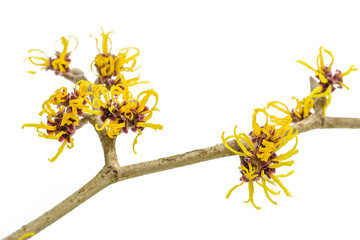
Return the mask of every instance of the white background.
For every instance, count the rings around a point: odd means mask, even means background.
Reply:
[[[292,105],[291,96],[304,97],[309,94],[309,76],[313,73],[295,61],[300,59],[314,66],[320,45],[331,50],[335,56],[334,69],[347,70],[350,65],[360,66],[359,6],[356,1],[131,1],[56,1],[28,1],[5,1],[0,10],[1,31],[0,48],[1,91],[0,98],[1,105],[0,218],[0,237],[4,237],[51,208],[88,182],[103,167],[103,158],[99,140],[90,125],[76,132],[74,149],[67,150],[53,163],[46,161],[58,150],[59,142],[38,138],[34,128],[20,129],[23,123],[36,123],[45,119],[38,116],[42,103],[60,86],[72,87],[71,83],[49,72],[41,72],[33,76],[26,72],[33,66],[22,62],[30,48],[42,49],[51,55],[55,41],[62,36],[75,35],[79,40],[79,47],[73,53],[71,66],[83,69],[90,80],[94,78],[89,66],[97,52],[94,40],[88,34],[99,35],[101,26],[106,31],[116,31],[111,35],[114,53],[122,48],[133,46],[140,48],[141,79],[152,83],[132,88],[135,93],[153,87],[160,95],[159,111],[154,114],[151,122],[164,124],[164,130],[156,132],[149,129],[139,138],[136,156],[131,147],[135,134],[120,136],[117,143],[120,164],[125,165],[151,160],[217,144],[223,131],[230,134],[236,124],[239,132],[249,132],[251,128],[252,110],[276,99]],[[244,202],[249,197],[246,185],[236,190],[229,200],[224,199],[227,191],[239,181],[238,158],[234,156],[132,179],[110,186],[37,235],[32,239],[251,239],[354,239],[358,238],[360,206],[358,178],[359,160],[359,130],[334,129],[330,130],[316,130],[300,135],[297,155],[293,157],[295,174],[283,181],[294,197],[290,198],[283,193],[273,198],[280,204],[275,206],[267,200],[260,188],[256,188],[255,202],[263,208],[260,212]],[[328,116],[360,117],[359,105],[360,81],[359,72],[353,72],[344,81],[352,90],[336,90],[327,112]]]

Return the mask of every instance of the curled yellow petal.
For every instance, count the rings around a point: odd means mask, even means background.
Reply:
[[[278,203],[273,200],[272,199],[269,194],[269,192],[275,195],[276,195],[278,194],[266,186],[266,182],[265,182],[264,178],[260,178],[262,179],[262,184],[261,184],[257,182],[257,184],[263,188],[264,190],[264,192],[269,201],[276,205],[278,205],[276,204]]]
[[[238,135],[241,140],[243,140],[249,145],[250,149],[255,150],[255,147],[253,143],[247,134],[243,133],[242,133]]]
[[[75,39],[76,43],[75,47],[70,51],[69,50],[70,53],[75,50],[78,46],[78,41],[77,37],[76,37],[72,35],[71,34],[68,38],[70,41],[71,38]]]
[[[318,75],[321,82],[325,84],[326,83],[328,83],[328,80],[325,78],[326,77],[321,74],[320,74]]]
[[[138,108],[137,113],[139,113],[143,111],[148,100],[151,96],[154,96],[155,98],[155,102],[153,107],[144,113],[145,114],[149,112],[153,112],[156,107],[158,103],[159,97],[158,98],[158,93],[156,92],[152,89],[149,90],[145,91],[144,91],[139,94],[137,98],[137,102],[138,100],[139,102],[139,110]],[[139,101],[139,97],[143,95],[144,95],[142,99]]]
[[[108,124],[110,120],[111,119],[106,119],[102,126],[101,127],[100,129],[98,126],[98,124],[95,124],[95,128],[97,131],[101,131],[104,130],[104,129]]]
[[[325,118],[326,116],[326,110],[328,106],[329,105],[332,98],[332,95],[330,91],[327,96],[328,96],[326,103],[323,110],[324,116]]]
[[[324,63],[324,59],[322,53],[322,51],[323,47],[320,47],[319,49],[319,53],[318,60],[320,60],[320,67],[318,63],[318,68],[321,69],[319,68],[324,69],[325,68]]]
[[[270,107],[276,108],[278,110],[286,114],[286,115],[290,115],[291,114],[287,106],[283,103],[279,101],[272,101],[267,104],[267,110]],[[279,105],[281,106],[278,106]]]
[[[243,185],[244,183],[245,182],[240,183],[242,184],[236,185],[229,190],[226,196],[227,200],[228,199],[234,190],[239,187]]]
[[[79,97],[85,97],[87,92],[89,91],[90,87],[94,86],[93,85],[92,82],[83,80],[78,81],[75,85],[75,92],[78,92]]]
[[[42,66],[41,70],[42,69],[45,69],[49,67],[50,65],[49,57],[42,51],[38,49],[33,49],[29,50],[29,53],[34,52],[39,52],[43,54],[44,55],[43,57],[37,56],[31,56],[27,57],[24,61],[28,60],[34,65],[38,66]],[[32,74],[37,73],[34,71],[27,71]]]
[[[296,171],[293,170],[288,173],[286,174],[275,175],[279,178],[283,178],[287,177],[291,175]]]
[[[65,139],[64,141],[60,147],[57,153],[53,158],[47,160],[51,161],[49,162],[54,162],[59,156],[63,151],[67,143],[67,142]]]
[[[128,87],[140,84],[145,84],[151,82],[149,81],[139,81],[140,76],[138,76],[138,77],[130,79],[129,79],[125,81],[127,86],[130,86]]]
[[[137,153],[135,150],[135,146],[137,143],[137,139],[142,133],[143,132],[139,129],[138,128],[138,133],[133,142],[133,150],[136,155]]]
[[[92,110],[87,108],[87,109],[82,110],[85,112],[91,113],[90,114],[98,115],[102,115],[105,114],[101,111],[97,110]]]
[[[271,174],[271,178],[283,189],[286,195],[291,197],[291,195],[288,190],[277,177],[273,174]]]
[[[249,202],[250,201],[255,208],[259,210],[262,208],[255,205],[253,197],[254,193],[254,187],[253,182],[251,179],[248,184],[249,190],[249,200],[245,202]]]
[[[107,54],[106,55],[110,54],[112,47],[112,43],[110,37],[109,39],[109,34],[114,32],[111,32],[113,31],[107,33],[106,35],[101,27],[102,32],[101,36],[103,37],[102,44],[102,46],[103,54]],[[108,48],[108,41],[110,44],[110,51]]]
[[[310,95],[310,97],[314,97],[313,96],[318,94],[318,93],[322,92],[323,88],[323,86],[319,86],[315,88],[314,88]]]
[[[330,56],[332,59],[332,60],[329,66],[327,67],[330,69],[334,61],[334,59],[333,55],[330,51],[325,49],[326,48],[323,48],[324,52],[325,52],[330,55]]]
[[[317,75],[318,73],[318,71],[311,67],[308,63],[298,60],[297,62],[298,62],[303,65],[315,72]]]
[[[350,65],[350,68],[345,72],[340,74],[341,77],[343,77],[347,75],[349,75],[350,72],[358,70],[356,67],[355,69],[353,64],[351,67]]]
[[[285,161],[283,162],[278,163],[274,164],[272,164],[268,167],[271,168],[278,168],[284,166],[292,166],[294,163],[294,161]]]
[[[107,133],[110,138],[114,138],[119,135],[122,129],[122,128],[126,126],[126,123],[124,122],[122,123],[109,123],[107,126]]]
[[[136,126],[141,127],[146,127],[151,128],[155,130],[162,130],[163,128],[164,127],[160,124],[146,123],[142,122],[138,122]]]
[[[265,110],[265,108],[263,109],[257,108],[253,110],[255,111],[254,112],[252,118],[253,135],[255,136],[259,136],[261,133],[262,132],[268,135],[270,134],[265,130],[265,131],[263,130],[267,128],[268,120],[268,118],[269,116]],[[266,122],[263,129],[261,128],[257,122],[257,115],[260,111],[261,112],[265,114],[266,118]]]
[[[278,161],[282,161],[287,159],[298,153],[297,146],[298,142],[298,138],[299,137],[295,136],[296,140],[294,147],[286,153],[284,154],[279,155],[273,160]]]
[[[96,77],[100,78],[102,77],[93,70],[93,65],[97,63],[95,62],[97,61],[93,60],[90,65],[91,70],[94,74]]]
[[[301,102],[303,102],[304,110],[304,116],[302,117],[306,118],[308,117],[311,109],[313,108],[314,104],[314,100],[309,96],[308,96]]]
[[[232,152],[237,155],[245,157],[247,155],[243,153],[235,150],[231,147],[230,147],[226,141],[232,137],[233,137],[235,136],[230,136],[226,138],[224,138],[225,131],[224,133],[223,131],[221,138],[223,143],[226,147],[227,148]]]
[[[70,149],[74,147],[74,145],[72,136],[68,137],[70,138],[70,146],[68,143],[67,148]]]
[[[235,126],[234,131],[234,137],[237,143],[245,154],[248,156],[252,157],[254,155],[250,152],[249,152],[240,140],[237,134],[236,135],[236,130],[237,126]]]
[[[23,240],[27,239],[27,238],[35,235],[35,233],[33,232],[28,232],[30,233],[26,233],[19,238],[17,239],[19,240]]]
[[[342,82],[339,82],[340,85],[344,87],[348,90],[350,90],[350,88]]]

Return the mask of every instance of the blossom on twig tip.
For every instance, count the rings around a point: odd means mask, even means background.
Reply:
[[[333,54],[328,50],[320,46],[319,50],[319,54],[317,58],[317,69],[315,69],[308,64],[302,61],[298,60],[298,62],[315,72],[315,76],[319,79],[319,86],[314,89],[310,95],[311,98],[316,98],[327,97],[327,100],[323,110],[325,116],[326,109],[330,103],[332,96],[332,92],[334,92],[336,88],[340,88],[344,87],[349,90],[349,88],[343,82],[343,77],[347,75],[351,72],[357,70],[353,65],[345,72],[342,73],[340,70],[336,70],[333,75],[331,68],[334,61]],[[331,63],[326,67],[324,63],[323,51],[329,55],[332,59]]]
[[[109,36],[111,32],[105,33],[101,27],[102,33],[102,52],[99,48],[98,43],[99,42],[98,38],[95,38],[96,42],[96,46],[99,52],[91,64],[91,69],[96,76],[100,78],[102,82],[107,83],[111,87],[112,85],[125,84],[125,80],[122,72],[131,72],[135,71],[141,67],[135,67],[137,62],[136,58],[140,55],[140,51],[138,48],[132,47],[125,48],[119,51],[118,55],[111,54],[112,46],[112,42]],[[139,77],[128,80],[127,81],[128,86],[136,85],[142,83],[148,83],[144,81],[139,83]],[[94,73],[93,66],[95,67],[97,73]],[[134,53],[129,53],[134,50]]]
[[[55,54],[56,58],[49,57],[42,51],[38,49],[33,49],[29,50],[29,53],[35,52],[39,52],[43,54],[45,56],[30,56],[24,60],[28,60],[33,64],[37,66],[41,66],[42,68],[41,69],[49,70],[53,70],[57,76],[61,73],[69,72],[70,70],[69,66],[71,61],[70,56],[70,55],[72,51],[68,51],[69,41],[70,38],[74,38],[76,41],[76,45],[73,50],[77,48],[78,42],[77,38],[73,36],[69,36],[68,38],[62,37],[60,39],[63,46],[63,50],[61,52],[55,50]],[[27,71],[32,74],[37,73],[34,71]]]

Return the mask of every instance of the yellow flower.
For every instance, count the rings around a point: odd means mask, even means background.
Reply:
[[[110,37],[109,39],[109,34],[113,32],[108,32],[106,35],[101,27],[102,32],[101,36],[103,37],[102,42],[102,48],[103,52],[101,53],[100,49],[98,47],[98,40],[96,37],[96,45],[99,52],[100,53],[96,56],[94,61],[92,62],[91,66],[91,68],[94,62],[98,72],[101,75],[96,75],[99,77],[104,78],[108,78],[112,76],[114,72],[115,68],[114,60],[116,56],[112,55],[111,56],[111,51],[112,47],[111,45],[109,50],[108,47],[108,42],[112,45]]]
[[[91,101],[87,97],[91,92],[88,91],[90,86],[92,86],[91,82],[82,80],[75,85],[75,93],[68,93],[67,88],[63,87],[59,89],[45,101],[42,107],[42,111],[38,115],[47,114],[47,125],[40,121],[40,124],[25,124],[21,127],[35,127],[38,133],[38,136],[49,139],[57,140],[62,143],[57,154],[52,158],[48,160],[52,162],[56,160],[63,151],[66,145],[70,149],[74,146],[72,137],[76,131],[76,126],[79,124],[80,118],[85,110],[90,108],[84,104]],[[39,129],[45,130],[45,132],[40,131]]]
[[[141,83],[148,83],[146,82],[138,82],[139,77],[128,80],[130,82],[127,82],[122,74],[124,72],[132,72],[138,69],[140,67],[135,67],[137,62],[136,58],[141,54],[138,48],[132,47],[121,49],[117,56],[111,53],[112,47],[112,43],[109,34],[113,32],[109,32],[106,35],[101,27],[102,33],[102,50],[101,52],[98,46],[98,38],[96,38],[96,45],[99,52],[95,59],[91,64],[91,68],[95,75],[101,79],[103,83],[104,82],[108,83],[109,86],[120,84],[124,84],[128,83],[128,86],[135,85]],[[95,66],[97,73],[94,73],[93,66]],[[135,52],[130,54],[130,51]]]
[[[125,89],[123,86],[115,85],[112,86],[109,92],[104,85],[95,85],[93,88],[93,93],[94,99],[92,103],[89,103],[92,107],[100,110],[93,110],[87,109],[83,110],[92,114],[100,115],[100,118],[104,124],[99,128],[98,124],[95,126],[98,131],[106,130],[109,137],[114,138],[121,133],[128,133],[129,128],[134,132],[138,132],[138,134],[134,140],[133,145],[133,150],[136,154],[134,147],[137,142],[137,138],[141,135],[143,130],[147,127],[155,130],[162,129],[163,125],[150,123],[146,122],[152,117],[153,111],[157,111],[158,94],[152,89],[141,92],[136,99],[133,98],[131,93],[127,87]],[[152,95],[155,99],[155,105],[150,109],[146,104]]]
[[[54,70],[56,75],[61,74],[59,73],[69,72],[70,70],[69,65],[71,61],[71,60],[69,57],[71,53],[72,52],[68,52],[69,40],[64,37],[62,37],[61,40],[61,42],[63,46],[63,50],[61,53],[57,51],[56,54],[57,58],[53,60],[52,60],[51,64]],[[71,37],[75,39],[77,43],[74,49],[77,47],[78,42],[77,38],[73,36],[69,36],[70,39]]]
[[[237,155],[241,156],[241,165],[239,168],[242,175],[240,179],[242,183],[233,187],[228,193],[226,197],[227,199],[235,189],[246,182],[248,183],[249,199],[246,203],[251,202],[256,209],[262,209],[255,205],[253,197],[254,191],[254,181],[263,188],[266,196],[273,204],[278,204],[270,198],[269,192],[274,195],[280,194],[266,186],[266,182],[268,182],[281,187],[287,196],[291,196],[288,190],[287,190],[279,179],[285,177],[289,176],[295,171],[292,171],[284,175],[275,175],[276,169],[283,166],[290,166],[295,162],[291,161],[285,161],[298,152],[296,148],[298,140],[297,134],[290,125],[291,121],[291,117],[286,117],[286,124],[269,124],[269,116],[265,109],[255,109],[253,116],[253,131],[248,135],[244,133],[236,133],[236,126],[233,135],[225,138],[223,131],[222,140],[225,146],[231,151]],[[293,139],[294,137],[296,140],[294,147],[286,153],[277,155],[277,151]],[[230,138],[234,138],[242,151],[242,153],[230,147],[227,142]],[[256,121],[258,113],[263,113],[266,118],[266,122],[264,126],[260,126]],[[248,145],[246,146],[242,143],[244,142]]]
[[[55,106],[61,105],[67,101],[69,96],[68,91],[67,93],[67,88],[63,87],[57,90],[56,90],[54,94],[50,96],[48,100],[47,100],[43,103],[42,108],[43,110],[39,113],[40,117],[43,113],[46,113],[48,116],[48,118],[51,122],[51,118],[57,115],[56,111],[52,109],[52,105]]]
[[[43,54],[43,56],[42,57],[36,56],[31,56],[24,60],[28,60],[33,64],[38,66],[42,66],[41,70],[42,69],[49,70],[54,70],[55,74],[58,75],[61,73],[68,72],[70,71],[69,65],[71,61],[70,56],[71,52],[72,51],[68,52],[69,40],[70,38],[74,38],[76,41],[76,46],[73,48],[76,49],[78,42],[77,38],[73,36],[70,36],[66,39],[65,37],[61,37],[60,39],[63,46],[63,49],[61,53],[57,50],[55,54],[57,58],[53,59],[52,58],[47,56],[44,52],[38,49],[33,49],[29,50],[29,53],[34,52],[39,52]],[[32,74],[37,73],[34,71],[27,71]]]
[[[342,72],[338,70],[335,71],[335,74],[333,74],[331,69],[334,59],[333,54],[328,50],[320,46],[319,53],[317,60],[317,69],[315,69],[308,64],[304,62],[299,60],[297,61],[313,71],[314,71],[316,76],[319,80],[319,86],[314,89],[310,95],[311,98],[327,97],[327,101],[324,107],[324,115],[325,117],[325,112],[327,108],[330,103],[332,96],[332,92],[334,92],[336,88],[340,88],[344,87],[349,90],[349,89],[343,82],[343,77],[347,75],[351,72],[357,70],[353,64],[346,72]],[[329,55],[332,59],[331,63],[326,67],[324,63],[323,51]]]
[[[42,106],[42,110],[39,114],[40,116],[45,113],[48,115],[48,120],[53,122],[51,118],[56,116],[57,112],[51,107],[56,107],[61,106],[67,108],[67,118],[63,118],[64,124],[69,117],[77,120],[78,123],[79,117],[77,116],[83,116],[83,110],[90,107],[85,105],[89,101],[87,97],[91,94],[91,91],[88,91],[92,83],[89,81],[80,80],[75,86],[74,93],[68,93],[67,88],[63,87],[55,91],[56,92],[47,99]]]
[[[83,116],[83,111],[90,108],[89,107],[86,104],[91,101],[87,97],[92,94],[91,89],[93,88],[93,84],[89,81],[80,80],[80,81],[76,83],[74,91],[69,97],[69,106],[71,109],[71,113],[74,115]]]
[[[35,127],[39,137],[44,137],[42,138],[57,140],[62,143],[57,153],[53,158],[49,159],[50,163],[56,160],[63,151],[66,145],[70,150],[74,145],[72,135],[74,134],[76,130],[74,126],[78,124],[66,124],[62,125],[61,123],[63,117],[67,117],[68,113],[60,112],[59,113],[54,119],[54,123],[49,121],[45,125],[42,121],[40,124],[24,124],[21,128],[28,127]],[[38,129],[42,129],[47,131],[43,132]],[[67,120],[72,120],[70,116]]]
[[[314,104],[314,100],[309,96],[307,96],[307,97],[300,101],[296,98],[294,97],[291,99],[295,99],[297,103],[296,107],[290,111],[287,106],[283,103],[278,101],[273,101],[268,103],[267,106],[267,110],[271,107],[276,109],[285,114],[285,116],[290,117],[292,118],[292,122],[297,122],[302,120],[306,118],[310,115],[311,115],[311,108],[312,110]],[[270,118],[272,122],[282,125],[283,124],[287,122],[286,117],[284,118],[278,117],[273,115],[269,115]]]
[[[119,51],[115,64],[115,70],[117,73],[117,77],[119,77],[120,73],[123,72],[132,72],[140,68],[140,65],[139,67],[135,67],[137,62],[136,59],[140,54],[140,50],[138,48],[132,47],[127,47],[129,48],[125,48]],[[133,51],[132,55],[128,53],[131,51]]]

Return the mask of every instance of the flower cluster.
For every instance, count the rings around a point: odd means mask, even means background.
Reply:
[[[22,128],[27,127],[35,127],[38,133],[38,136],[44,138],[57,140],[62,143],[57,154],[52,158],[48,160],[52,162],[56,160],[63,151],[66,145],[70,150],[74,145],[72,136],[76,133],[76,126],[80,124],[80,119],[83,115],[83,111],[90,107],[86,105],[89,100],[88,97],[88,90],[92,82],[80,80],[75,86],[74,92],[68,93],[67,88],[63,87],[59,89],[45,101],[42,107],[42,110],[39,115],[47,114],[47,123],[40,122],[40,124],[24,124]],[[46,130],[45,132],[38,130],[40,129]]]
[[[113,55],[108,45],[112,45],[109,36],[110,32],[106,34],[102,30],[102,53],[98,47],[99,53],[91,64],[91,70],[94,64],[97,72],[96,76],[101,80],[100,82],[96,80],[94,84],[89,81],[80,80],[75,84],[74,92],[68,93],[67,88],[63,87],[59,89],[44,102],[40,115],[46,114],[47,118],[46,125],[43,121],[38,124],[24,124],[23,127],[35,127],[40,137],[57,140],[62,143],[57,153],[50,161],[55,161],[63,151],[65,147],[72,148],[74,144],[73,141],[73,135],[80,126],[80,122],[86,113],[92,115],[98,115],[99,120],[103,123],[100,128],[97,123],[95,127],[97,131],[105,131],[110,138],[114,138],[122,133],[127,133],[131,130],[138,133],[133,142],[133,149],[135,153],[135,144],[145,128],[151,128],[155,130],[162,129],[162,125],[148,122],[152,116],[153,112],[159,110],[156,108],[158,101],[158,94],[152,89],[141,92],[135,99],[129,88],[131,86],[146,82],[139,82],[139,77],[130,79],[125,78],[124,72],[128,72],[135,71],[136,59],[140,51],[136,48],[126,48],[121,50],[117,55]],[[71,52],[68,52],[69,40],[62,36],[61,41],[64,47],[62,52],[56,52],[57,59],[48,58],[43,51],[35,49],[28,51],[30,52],[37,51],[43,53],[46,57],[31,56],[27,58],[31,63],[41,66],[47,70],[54,70],[56,75],[70,71],[69,66],[70,61],[69,57]],[[152,97],[155,101],[154,106],[150,108],[148,101]],[[135,54],[128,54],[132,50],[136,50]],[[75,49],[77,45],[77,38],[73,37],[76,41]],[[98,46],[98,40],[96,37],[96,43]]]
[[[86,111],[92,114],[100,115],[100,118],[103,123],[100,129],[96,124],[96,129],[99,131],[106,129],[108,136],[113,138],[122,133],[128,133],[129,129],[138,133],[133,143],[133,150],[136,154],[134,147],[137,142],[137,138],[141,135],[146,126],[155,130],[161,129],[164,127],[159,124],[148,123],[147,121],[151,118],[153,111],[159,111],[156,107],[158,102],[158,94],[152,89],[141,92],[136,99],[132,97],[132,95],[127,86],[119,85],[113,85],[109,90],[103,85],[95,85],[93,91],[94,100],[90,105],[95,109],[100,109],[98,110],[93,110],[87,109]],[[152,95],[155,99],[154,107],[150,108],[147,105],[148,100]]]
[[[60,39],[63,46],[63,50],[61,52],[56,50],[55,54],[56,58],[49,57],[42,51],[38,49],[33,49],[29,50],[29,53],[35,52],[39,52],[43,54],[43,56],[42,57],[36,56],[31,56],[25,59],[28,60],[33,64],[37,66],[42,66],[42,69],[49,70],[53,70],[57,76],[61,73],[65,73],[70,71],[70,70],[69,66],[71,61],[70,56],[70,55],[72,51],[68,51],[69,43],[69,39],[72,38],[76,40],[76,46],[73,48],[76,49],[78,42],[77,38],[73,36],[69,36],[68,38],[62,37]],[[27,71],[32,74],[37,73],[34,71]]]
[[[98,46],[98,38],[96,38],[96,45],[99,53],[95,58],[91,64],[91,69],[93,70],[93,66],[96,68],[96,73],[93,71],[95,75],[103,82],[108,84],[108,86],[122,84],[126,81],[128,86],[139,84],[139,77],[128,80],[124,80],[125,78],[123,74],[125,72],[132,72],[140,68],[139,67],[135,67],[137,62],[136,58],[141,54],[138,48],[132,47],[125,48],[119,51],[117,55],[111,54],[112,47],[112,43],[109,37],[110,31],[106,35],[103,30],[102,28],[102,53]],[[148,83],[146,82],[140,82],[143,83]]]
[[[286,122],[287,121],[286,117],[291,117],[293,123],[300,121],[306,118],[312,114],[311,111],[314,105],[314,100],[309,96],[307,96],[307,97],[300,101],[300,100],[294,97],[292,98],[296,100],[297,104],[295,108],[290,111],[288,107],[283,103],[278,101],[273,101],[268,103],[267,106],[267,110],[271,107],[276,109],[285,114],[285,118],[277,117],[273,115],[270,115],[270,117],[271,121],[278,124],[282,124]]]
[[[327,101],[324,107],[324,116],[327,107],[330,103],[332,96],[332,92],[334,92],[336,88],[340,88],[344,87],[349,90],[349,89],[343,82],[343,77],[347,75],[351,72],[357,70],[353,65],[345,72],[341,72],[340,70],[336,70],[334,74],[331,69],[334,59],[333,54],[328,50],[320,46],[319,53],[317,60],[317,69],[313,68],[308,64],[302,61],[297,61],[305,66],[315,72],[316,79],[319,79],[319,86],[314,89],[310,95],[311,98],[316,98],[327,97]],[[324,63],[323,51],[329,55],[332,59],[331,63],[326,67]]]
[[[251,202],[256,209],[262,209],[255,205],[253,197],[254,193],[254,181],[263,188],[266,196],[272,203],[277,204],[270,196],[269,193],[275,195],[279,194],[267,186],[265,182],[280,186],[287,196],[291,196],[289,192],[282,183],[279,178],[290,176],[294,171],[288,172],[290,173],[277,175],[275,170],[283,166],[290,166],[295,162],[291,161],[285,161],[298,152],[296,148],[298,140],[297,134],[290,125],[292,118],[288,116],[284,118],[287,120],[281,124],[269,124],[270,117],[266,110],[258,108],[254,110],[252,125],[253,129],[249,134],[242,133],[238,134],[235,126],[234,134],[225,138],[223,131],[222,140],[225,146],[231,151],[237,155],[239,155],[241,160],[241,165],[239,168],[242,175],[240,179],[241,183],[233,187],[228,193],[226,197],[227,199],[235,189],[245,183],[248,183],[249,195],[249,200],[245,202]],[[290,141],[295,138],[296,140],[294,147],[286,153],[278,155],[278,151]],[[239,151],[230,147],[227,141],[233,137],[242,151]],[[264,114],[266,118],[265,124],[261,127],[257,122],[257,115],[260,113]]]
[[[298,152],[297,148],[297,134],[289,124],[298,122],[312,115],[311,110],[314,105],[314,98],[327,97],[327,101],[323,111],[324,115],[332,97],[331,93],[335,91],[335,89],[344,87],[349,89],[343,82],[343,77],[356,70],[353,65],[344,73],[337,69],[333,75],[331,68],[334,60],[332,53],[320,46],[317,62],[317,69],[312,68],[310,65],[302,61],[297,61],[315,72],[316,78],[320,80],[318,87],[314,88],[310,95],[301,100],[293,97],[296,101],[296,107],[291,110],[283,103],[279,101],[272,101],[267,104],[267,109],[272,108],[277,110],[286,116],[280,117],[274,115],[270,115],[265,109],[255,109],[253,116],[253,131],[248,135],[244,133],[238,134],[234,128],[234,134],[226,138],[222,134],[222,141],[227,148],[234,153],[240,156],[241,162],[240,171],[242,175],[240,179],[242,183],[233,187],[228,193],[226,197],[230,196],[233,190],[247,182],[249,190],[249,200],[246,202],[251,202],[256,209],[261,209],[255,205],[253,198],[254,190],[254,181],[263,188],[266,196],[272,203],[277,204],[270,197],[269,193],[275,195],[279,194],[267,187],[266,182],[277,184],[282,188],[287,196],[291,196],[290,194],[279,179],[290,175],[295,171],[291,171],[287,174],[276,175],[276,169],[283,166],[291,166],[294,161],[285,161]],[[284,154],[277,155],[277,151],[294,138],[296,139],[295,145],[291,150]],[[263,113],[266,118],[266,122],[264,126],[260,127],[256,120],[258,113]],[[226,141],[234,137],[237,144],[242,151],[231,148]],[[323,52],[327,53],[332,59],[331,63],[327,66],[324,65],[324,61]]]

